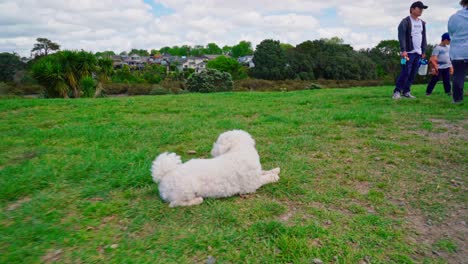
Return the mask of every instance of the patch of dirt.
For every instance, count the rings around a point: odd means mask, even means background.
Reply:
[[[447,120],[441,119],[428,119],[434,125],[435,131],[431,131],[421,130],[416,132],[416,134],[424,136],[434,140],[445,141],[451,139],[449,138],[454,138],[463,140],[468,141],[468,130],[464,127],[468,125],[468,119],[466,119],[457,123],[453,123]],[[443,131],[436,131],[441,130]]]
[[[289,219],[293,216],[296,210],[296,208],[291,208],[291,211],[290,208],[288,208],[288,211],[286,213],[279,216],[279,220],[282,222],[287,223]]]
[[[59,250],[51,250],[45,255],[41,258],[44,263],[52,263],[57,262],[61,260],[61,257],[63,252],[60,248]]]
[[[355,188],[360,194],[365,195],[367,195],[369,192],[370,186],[369,188],[369,183],[367,182],[357,182],[356,186],[355,184]]]
[[[32,199],[29,197],[25,197],[21,199],[14,202],[8,206],[7,210],[10,211],[11,211],[15,210],[20,207],[25,203],[29,202]]]
[[[417,253],[422,257],[437,258],[441,258],[450,263],[464,263],[468,257],[468,244],[466,240],[468,233],[468,228],[466,224],[466,217],[468,216],[468,212],[467,208],[453,209],[452,212],[444,223],[432,223],[432,221],[416,210],[411,210],[407,217],[408,223],[415,233],[410,235],[410,236],[414,243],[422,245],[423,251]],[[451,241],[456,244],[457,251],[454,253],[433,250],[433,244],[442,239],[446,239]]]

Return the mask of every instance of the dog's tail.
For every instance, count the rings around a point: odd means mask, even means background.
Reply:
[[[159,183],[162,178],[169,172],[174,169],[179,165],[182,164],[180,156],[176,155],[175,153],[171,153],[165,152],[156,157],[152,164],[151,172],[152,176],[154,182]]]

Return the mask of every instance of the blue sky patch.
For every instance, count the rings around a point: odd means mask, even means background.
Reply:
[[[338,17],[336,8],[326,8],[321,11],[321,14],[319,18],[321,25],[326,25],[329,27],[333,27],[338,26],[341,24],[337,18]]]
[[[169,15],[175,13],[175,10],[168,8],[161,4],[156,2],[153,0],[144,0],[144,2],[152,7],[152,13],[157,17],[159,17]]]

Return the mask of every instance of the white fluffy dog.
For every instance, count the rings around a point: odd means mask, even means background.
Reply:
[[[180,157],[173,153],[162,153],[153,161],[151,170],[153,181],[159,184],[159,193],[163,200],[170,202],[170,207],[198,205],[203,202],[203,197],[209,197],[216,198],[255,192],[260,187],[268,183],[278,182],[280,169],[278,168],[268,171],[263,171],[260,162],[259,156],[255,146],[255,142],[251,136],[247,132],[240,130],[233,130],[222,133],[214,144],[213,148],[211,152],[213,158],[209,159],[192,159],[182,164]]]

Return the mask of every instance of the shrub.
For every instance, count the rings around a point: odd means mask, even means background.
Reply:
[[[234,90],[239,91],[288,91],[309,89],[310,85],[310,81],[294,80],[287,80],[275,81],[271,80],[255,79],[250,78],[242,80],[235,81],[234,86]]]
[[[153,85],[151,91],[150,90],[150,95],[163,95],[172,93],[167,89],[159,85]]]
[[[11,84],[0,82],[0,94],[4,95],[8,94],[13,95],[11,94],[18,95],[24,95],[39,94],[43,93],[44,89],[45,89],[43,86],[35,84]]]
[[[132,84],[128,87],[127,94],[130,95],[149,95],[152,89],[152,85],[148,84]]]
[[[199,92],[206,93],[213,92],[232,91],[233,87],[233,83],[231,75],[229,73],[221,72],[215,69],[207,69],[204,71],[199,73],[195,73],[190,76],[187,81],[187,87],[190,92]]]
[[[80,88],[83,96],[86,97],[93,97],[94,95],[96,84],[94,80],[91,76],[84,76],[80,81]]]
[[[314,80],[315,78],[314,73],[312,72],[301,72],[297,74],[296,77],[301,80]]]
[[[104,90],[106,94],[111,95],[119,94],[123,94],[127,93],[128,89],[130,85],[127,83],[107,83],[103,84],[103,90]]]
[[[172,93],[177,94],[186,94],[190,92],[188,90],[180,89],[174,89],[176,90],[172,90],[171,89]]]
[[[184,81],[165,79],[158,85],[160,85],[165,88],[172,91],[182,90],[186,90],[186,85],[185,81]]]
[[[6,83],[2,82],[0,82],[0,95],[5,95],[10,94],[11,90],[11,86]]]
[[[322,89],[323,87],[322,85],[315,83],[311,83],[309,87],[309,89]]]

